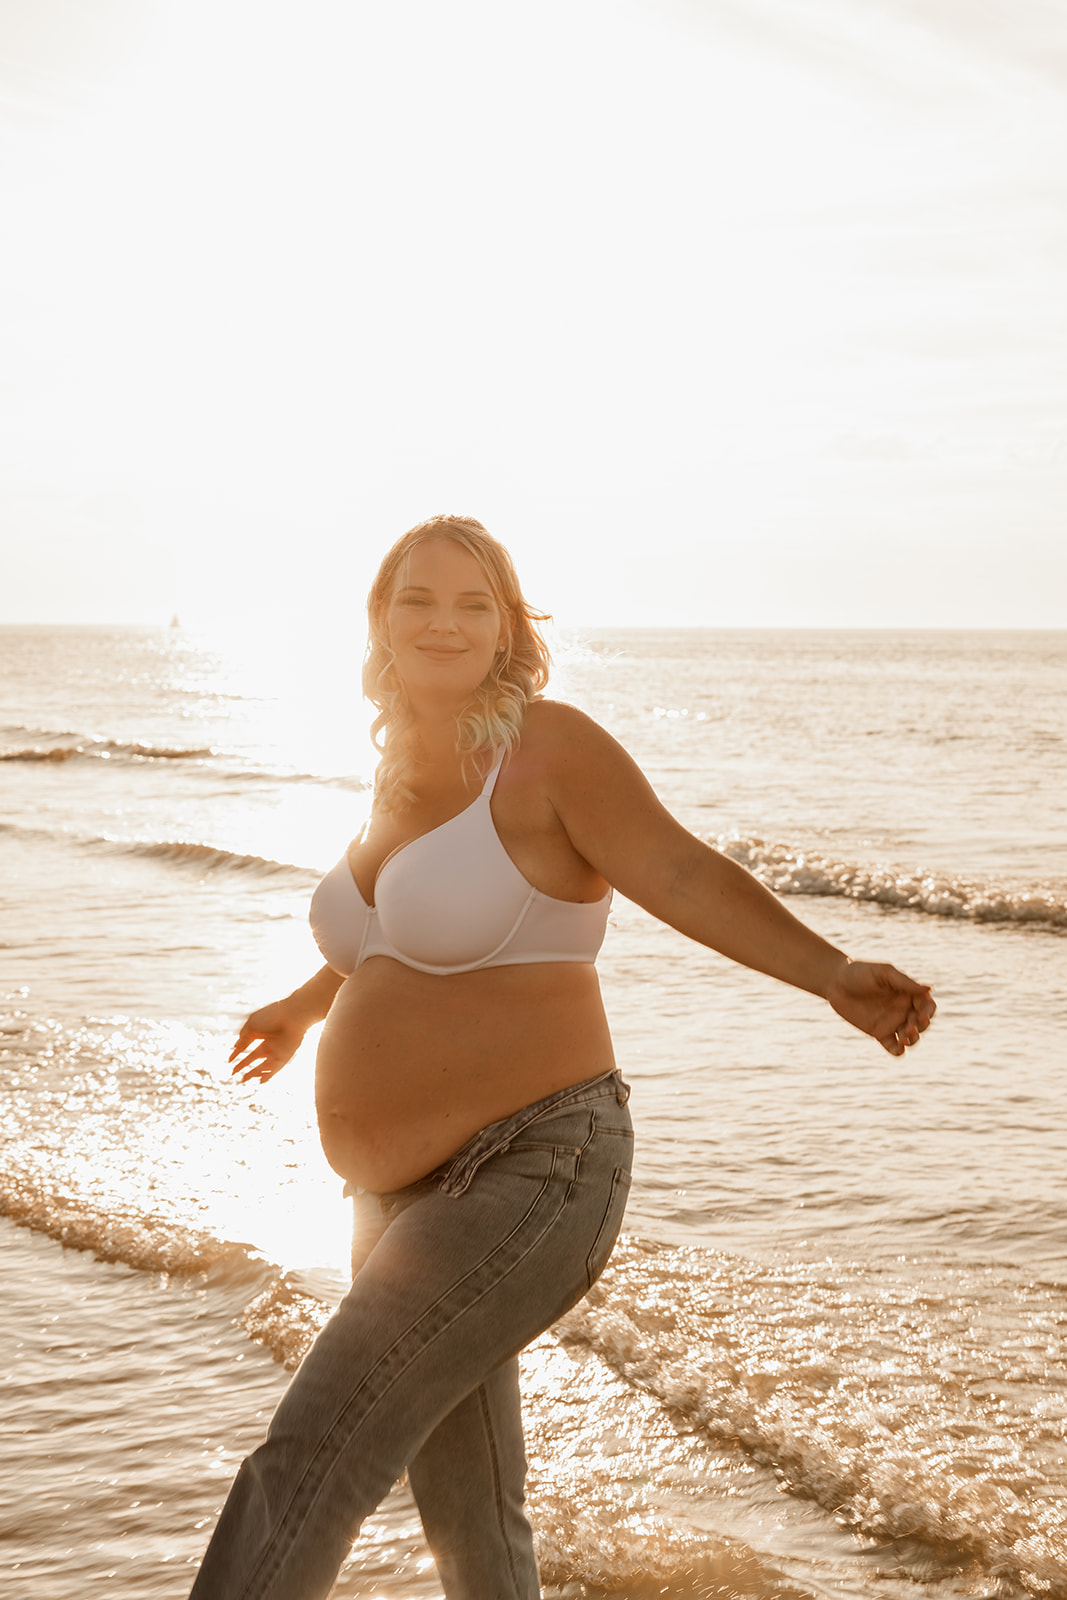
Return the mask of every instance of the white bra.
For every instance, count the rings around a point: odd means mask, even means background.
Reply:
[[[321,881],[310,904],[311,931],[328,965],[346,976],[371,957],[382,954],[423,972],[444,975],[498,966],[547,962],[594,962],[603,940],[613,891],[591,903],[554,899],[530,885],[508,855],[497,834],[489,805],[503,759],[502,750],[478,797],[458,815],[395,850],[380,867],[375,886],[375,905],[365,904],[345,855]]]

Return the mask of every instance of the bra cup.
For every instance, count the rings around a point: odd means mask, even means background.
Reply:
[[[488,813],[489,799],[485,795],[448,824],[411,842],[386,862],[379,873],[375,891],[378,931],[383,948],[395,950],[399,957],[431,967],[456,968],[482,963],[507,942],[535,894],[500,842]]]
[[[354,971],[358,962],[368,920],[368,912],[356,887],[346,857],[342,856],[340,860],[322,879],[314,892],[309,909],[309,921],[312,934],[325,960],[335,971],[347,975]]]
[[[422,971],[445,974],[492,966],[561,961],[593,962],[603,940],[612,890],[598,902],[570,902],[548,897],[529,884],[500,843],[489,804],[503,756],[502,751],[477,800],[455,817],[397,849],[379,868],[372,909],[365,904],[345,856],[321,881],[310,904],[311,933],[330,966],[346,977],[371,956],[385,956]]]

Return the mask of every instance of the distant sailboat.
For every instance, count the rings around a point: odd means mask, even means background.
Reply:
[[[173,614],[169,625],[171,629],[177,629],[181,626],[179,617],[177,613]]]

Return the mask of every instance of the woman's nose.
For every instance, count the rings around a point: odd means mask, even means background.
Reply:
[[[439,633],[449,633],[456,630],[456,624],[455,619],[450,609],[439,607],[432,611],[429,621],[430,630]]]

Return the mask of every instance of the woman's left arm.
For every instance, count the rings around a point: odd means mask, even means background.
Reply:
[[[553,707],[551,799],[557,814],[576,850],[619,891],[689,937],[739,963],[824,998],[846,1020],[878,1040],[890,1054],[901,1055],[927,1029],[936,1009],[929,989],[887,964],[853,961],[806,926],[746,870],[694,837],[667,811],[632,758],[607,732],[571,707]]]

